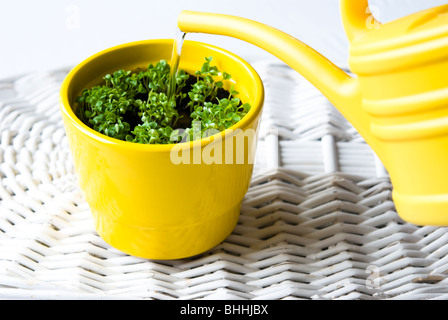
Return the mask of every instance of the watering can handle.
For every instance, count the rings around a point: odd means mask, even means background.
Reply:
[[[342,20],[344,25],[345,31],[349,40],[350,41],[360,34],[364,32],[369,29],[372,29],[372,26],[376,27],[379,26],[379,22],[374,19],[369,8],[368,0],[340,0],[340,8]]]

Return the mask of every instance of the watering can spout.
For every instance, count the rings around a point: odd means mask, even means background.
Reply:
[[[361,98],[360,88],[358,79],[349,75],[319,53],[302,42],[283,32],[264,24],[247,19],[228,15],[186,11],[182,11],[178,18],[178,25],[180,30],[186,33],[206,33],[233,37],[253,44],[269,52],[283,61],[299,73],[324,94],[329,100],[354,126],[366,140],[370,143],[369,125],[363,109],[359,107]]]

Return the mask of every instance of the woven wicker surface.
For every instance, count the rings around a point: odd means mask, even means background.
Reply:
[[[109,246],[98,236],[93,228],[89,208],[78,188],[58,107],[58,93],[61,82],[68,70],[34,73],[0,82],[0,176],[0,298],[64,299],[68,298],[85,299],[319,299],[448,299],[448,228],[420,227],[405,223],[397,216],[391,197],[391,186],[387,173],[361,137],[320,93],[296,73],[285,66],[266,62],[258,62],[254,64],[265,84],[266,97],[254,174],[251,186],[244,201],[239,222],[233,233],[221,244],[208,252],[192,258],[172,261],[153,261],[128,256]]]

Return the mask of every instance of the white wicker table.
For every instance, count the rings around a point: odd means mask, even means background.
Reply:
[[[270,62],[253,63],[265,83],[266,98],[253,180],[244,201],[239,222],[233,233],[221,244],[208,252],[192,258],[172,261],[153,261],[128,256],[109,246],[98,236],[93,228],[89,209],[78,188],[58,107],[58,90],[68,70],[34,73],[0,82],[0,299],[268,299],[448,299],[448,228],[420,227],[405,223],[397,216],[391,197],[391,185],[387,173],[363,140],[352,127],[316,89],[288,67]]]

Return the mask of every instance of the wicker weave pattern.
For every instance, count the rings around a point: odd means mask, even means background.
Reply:
[[[317,90],[286,66],[259,62],[254,65],[263,79],[266,89],[266,102],[263,116],[256,164],[251,186],[245,198],[238,226],[224,242],[208,252],[194,258],[172,261],[151,261],[128,256],[109,246],[98,236],[93,228],[89,209],[78,188],[58,108],[58,89],[67,70],[32,74],[0,82],[0,176],[0,298],[169,299],[406,299],[448,299],[448,228],[419,227],[402,222],[394,211],[388,175],[371,150],[352,127]]]

